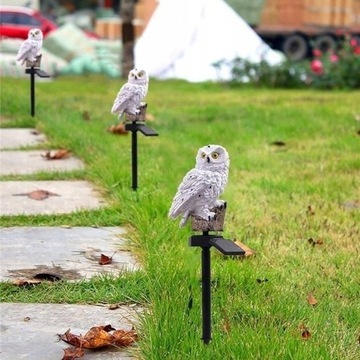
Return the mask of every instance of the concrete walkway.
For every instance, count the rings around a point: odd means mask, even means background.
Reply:
[[[125,231],[117,227],[94,228],[90,227],[20,227],[6,228],[2,227],[0,241],[0,281],[10,281],[16,279],[30,279],[40,274],[55,275],[59,278],[71,281],[86,279],[105,272],[117,275],[122,271],[133,271],[139,267],[127,244]],[[70,346],[62,341],[58,341],[57,334],[64,334],[69,328],[73,334],[85,334],[91,327],[110,324],[117,329],[129,330],[136,321],[139,309],[123,305],[118,310],[110,310],[106,307],[62,304],[40,304],[0,303],[0,359],[5,360],[30,359],[62,359],[64,354],[63,349]],[[36,215],[40,214],[53,215],[96,209],[106,205],[99,192],[87,181],[18,181],[0,181],[0,215]],[[30,175],[40,172],[62,172],[85,169],[83,163],[74,157],[58,160],[47,160],[42,156],[46,151],[32,150],[31,147],[47,143],[45,136],[32,129],[0,129],[0,176],[9,176]],[[118,349],[114,347],[108,347],[101,350],[86,350],[84,359],[94,360],[133,359],[128,349]],[[102,254],[112,258],[111,264],[99,265],[99,259]]]
[[[0,150],[7,149],[16,149],[29,146],[35,146],[44,143],[46,139],[44,135],[40,133],[35,129],[28,128],[18,129],[6,129],[0,128]]]
[[[94,228],[88,227],[65,228],[57,227],[13,227],[1,229],[0,277],[0,281],[5,281],[16,278],[31,278],[38,273],[53,273],[66,280],[78,280],[105,273],[116,275],[123,271],[132,271],[138,268],[135,258],[131,254],[127,241],[123,237],[126,231],[117,227]],[[101,254],[112,257],[112,264],[98,265]]]
[[[79,181],[6,181],[0,182],[0,215],[36,215],[63,214],[81,210],[86,210],[99,208],[105,205],[104,201],[89,182]],[[37,193],[32,192],[43,190],[43,195]],[[41,201],[42,196],[48,196]]]
[[[83,164],[80,160],[70,156],[67,158],[56,160],[47,160],[45,156],[47,152],[40,150],[16,151],[8,150],[6,151],[0,151],[0,175],[22,175],[31,174],[39,172],[62,172],[76,170],[80,170],[84,168]],[[56,152],[55,150],[50,153]]]
[[[58,334],[64,334],[69,328],[71,333],[84,336],[91,327],[110,324],[116,329],[130,330],[137,320],[137,314],[142,310],[135,307],[121,307],[115,310],[111,310],[107,307],[99,306],[56,304],[44,304],[0,303],[1,316],[0,335],[0,359],[5,360],[18,360],[22,359],[35,360],[61,360],[64,354],[63,349],[71,346],[63,341],[59,341]],[[128,360],[133,359],[128,351],[110,346],[96,350],[86,350],[83,360]]]

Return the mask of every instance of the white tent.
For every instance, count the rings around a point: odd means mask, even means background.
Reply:
[[[283,60],[283,55],[271,49],[229,5],[222,0],[161,0],[151,18],[144,32],[135,45],[135,61],[136,67],[146,69],[151,77],[160,79],[177,78],[195,82],[211,80],[224,80],[229,79],[230,74],[228,70],[223,68],[220,74],[212,64],[221,60],[230,61],[237,57],[245,58],[253,62],[258,62],[262,59],[273,65]]]

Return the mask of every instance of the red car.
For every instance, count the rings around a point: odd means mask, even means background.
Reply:
[[[12,6],[0,6],[0,36],[5,37],[27,39],[29,30],[33,28],[38,28],[42,30],[44,37],[51,31],[58,27],[54,22],[48,19],[41,14],[41,12],[28,8],[24,7]]]

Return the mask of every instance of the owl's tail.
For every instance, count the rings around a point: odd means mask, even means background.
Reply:
[[[190,214],[189,215],[189,211],[186,211],[182,217],[181,221],[180,222],[179,227],[184,227],[188,219]]]

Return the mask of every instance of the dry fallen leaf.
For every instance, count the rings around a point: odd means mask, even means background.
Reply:
[[[64,350],[64,355],[62,359],[63,360],[74,360],[83,357],[85,353],[83,348],[78,347],[74,348],[70,347],[65,349]]]
[[[41,189],[39,190],[35,190],[28,193],[13,194],[13,196],[27,196],[32,199],[40,201],[45,199],[51,196],[61,196],[59,195],[46,190],[41,190]]]
[[[315,306],[317,303],[317,301],[315,297],[311,294],[310,293],[307,297],[307,301],[310,305]]]
[[[306,329],[302,331],[301,335],[304,340],[306,340],[310,338],[311,336],[311,332],[310,334],[309,330]]]
[[[90,120],[90,112],[86,110],[84,112],[83,110],[82,116],[83,120],[88,121]]]
[[[125,131],[125,125],[121,123],[119,124],[110,126],[108,129],[109,132],[115,134],[123,135],[127,135],[129,133],[126,129]]]
[[[249,248],[249,247],[237,240],[235,240],[235,244],[242,248],[245,252],[245,257],[247,257],[255,255],[255,251]]]
[[[282,141],[274,141],[270,144],[272,145],[281,147],[286,146],[286,143]]]
[[[129,331],[121,330],[115,330],[113,334],[113,335],[115,339],[114,344],[121,347],[127,347],[131,345],[135,342],[136,342],[138,338],[137,334],[133,329]]]
[[[316,245],[321,245],[323,244],[323,240],[320,239],[316,240],[312,239],[314,238],[309,238],[308,241],[308,243],[314,247]]]
[[[306,340],[310,338],[311,336],[311,334],[307,327],[303,324],[302,323],[299,327],[301,334],[302,339]]]
[[[134,343],[138,338],[137,334],[134,329],[128,331],[124,330],[116,330],[110,325],[92,327],[84,336],[80,335],[78,336],[70,333],[70,329],[66,331],[64,335],[59,335],[60,339],[76,347],[80,347],[88,349],[93,349],[111,345],[114,345],[124,347],[128,346]]]
[[[41,155],[48,160],[57,160],[64,159],[69,157],[71,152],[68,150],[64,149],[56,151],[53,155],[50,151],[47,151],[45,155]]]
[[[64,341],[76,347],[82,347],[83,339],[82,335],[78,336],[71,333],[69,328],[64,334],[58,334],[59,338]]]
[[[12,282],[13,285],[20,286],[29,286],[36,285],[41,283],[41,280],[33,279],[14,279]]]
[[[112,263],[112,259],[116,252],[110,257],[106,255],[103,254],[102,253],[98,262],[101,265],[105,265],[110,264]]]
[[[120,305],[119,307],[119,304],[110,304],[108,308],[110,309],[108,310],[114,310],[119,309]]]
[[[313,206],[309,205],[308,205],[306,213],[308,215],[315,215],[315,210]]]

